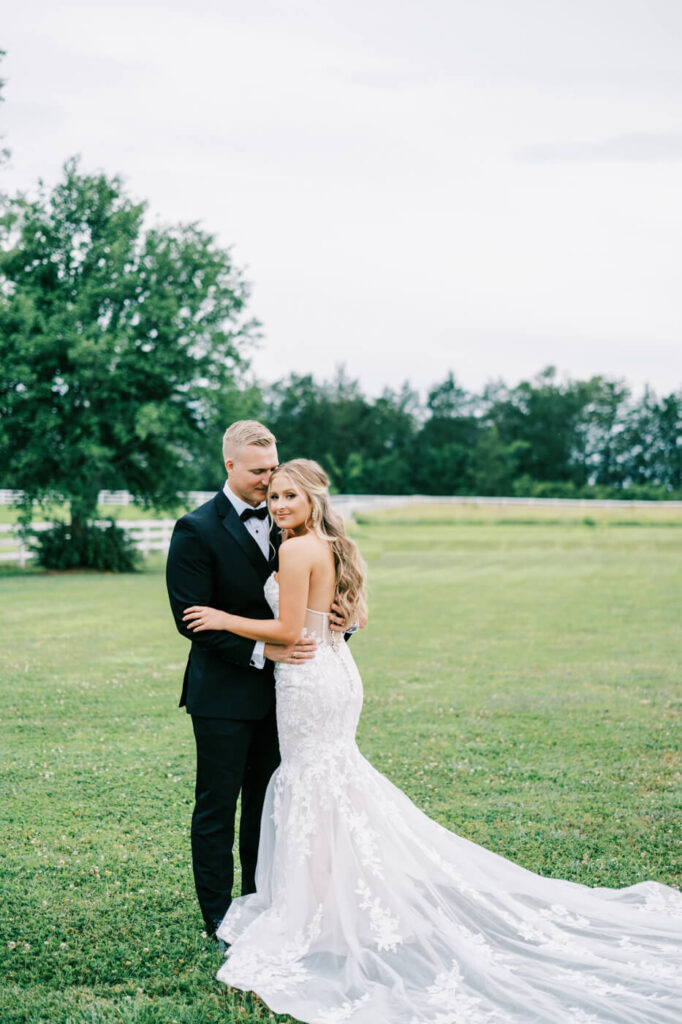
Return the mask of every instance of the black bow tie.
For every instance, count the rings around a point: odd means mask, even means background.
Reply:
[[[261,520],[264,520],[268,514],[268,510],[266,504],[258,508],[245,508],[240,515],[241,522],[245,522],[252,517],[256,517]]]

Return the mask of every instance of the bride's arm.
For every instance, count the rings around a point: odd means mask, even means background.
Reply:
[[[300,637],[304,624],[312,562],[307,545],[295,543],[296,537],[281,544],[279,555],[280,618],[271,620],[253,619],[235,615],[205,606],[192,606],[184,610],[183,620],[190,632],[200,632],[206,630],[224,630],[252,640],[288,646]]]

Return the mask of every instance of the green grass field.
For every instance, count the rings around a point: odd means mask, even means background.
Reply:
[[[537,521],[534,525],[464,522],[435,509],[368,516],[355,530],[370,572],[370,627],[351,642],[367,689],[358,743],[370,760],[438,821],[534,870],[591,884],[622,886],[648,878],[682,885],[682,792],[680,771],[682,539],[678,521],[632,526]],[[187,645],[172,629],[160,559],[128,577],[5,573],[0,578],[3,614],[1,674],[4,711],[2,815],[2,1024],[204,1024],[277,1020],[256,998],[224,990],[213,979],[221,957],[202,934],[191,878],[188,831],[193,781],[193,747],[189,719],[176,708]]]
[[[577,524],[642,525],[657,524],[682,526],[682,508],[672,506],[667,502],[652,502],[644,506],[630,503],[617,507],[596,505],[588,501],[583,504],[532,506],[514,504],[498,505],[463,503],[422,504],[382,510],[378,513],[365,512],[358,517],[361,523],[379,521],[394,525],[429,525],[458,523],[462,525],[496,524],[507,525],[532,525],[538,522],[566,525]],[[98,507],[98,516],[103,519],[157,519],[174,518],[186,509],[152,510],[132,504],[125,506],[107,505]],[[56,504],[42,510],[36,509],[35,520],[56,519],[67,520],[69,511],[67,506]],[[13,506],[0,505],[0,524],[14,524],[17,520],[17,511]]]

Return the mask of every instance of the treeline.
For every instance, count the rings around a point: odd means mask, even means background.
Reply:
[[[659,398],[651,389],[636,397],[624,381],[597,376],[586,380],[561,379],[551,367],[511,388],[499,380],[476,392],[465,390],[451,373],[422,397],[408,385],[371,397],[342,369],[329,382],[296,373],[271,385],[251,385],[250,351],[259,326],[247,313],[249,288],[229,251],[195,224],[147,228],[144,204],[127,195],[119,178],[82,173],[77,160],[69,160],[54,188],[40,184],[33,197],[0,195],[0,486],[23,492],[22,521],[29,523],[36,502],[68,502],[71,534],[87,539],[87,524],[96,517],[99,490],[126,489],[150,507],[168,508],[181,491],[214,488],[222,483],[221,438],[227,423],[246,417],[261,418],[277,435],[281,457],[310,456],[325,465],[338,492],[567,496],[675,497],[682,493],[682,389]]]
[[[226,395],[215,430],[215,450],[193,457],[189,473],[193,487],[210,489],[221,483],[222,471],[214,452],[219,450],[220,428],[232,419],[248,416],[262,419],[276,435],[282,460],[302,455],[319,460],[329,473],[334,487],[340,493],[542,496],[549,497],[612,497],[656,499],[682,498],[682,389],[660,398],[649,388],[638,398],[623,381],[598,376],[585,380],[561,380],[552,366],[511,388],[502,382],[489,383],[479,394],[462,388],[451,373],[431,389],[424,400],[406,384],[399,390],[387,389],[376,399],[364,394],[359,383],[340,369],[332,381],[318,382],[313,376],[294,374],[274,384]]]

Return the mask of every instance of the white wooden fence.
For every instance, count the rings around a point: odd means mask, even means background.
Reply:
[[[17,563],[21,568],[25,567],[26,560],[33,557],[33,552],[26,547],[21,537],[16,534],[14,524],[0,524],[0,562],[8,561]],[[50,527],[52,523],[37,523],[31,528],[36,531],[41,531]]]
[[[346,519],[350,519],[359,511],[374,510],[420,504],[459,504],[505,506],[549,506],[574,507],[583,509],[601,507],[643,508],[658,507],[682,509],[682,501],[644,501],[505,497],[461,496],[431,496],[415,495],[401,496],[379,495],[335,495],[331,501]],[[136,548],[144,555],[154,551],[167,552],[175,520],[171,519],[153,520],[138,520],[118,519],[116,524],[129,534]],[[0,524],[0,561],[17,562],[22,568],[34,553],[26,547],[16,532],[16,527],[10,524]],[[186,496],[189,507],[195,507],[212,497],[214,492],[192,492]],[[124,505],[129,502],[122,499],[130,496],[125,492],[101,492],[100,499],[103,494],[119,497],[118,504]],[[53,523],[34,523],[31,530],[40,531],[50,528]],[[0,490],[0,505],[3,495],[15,493]],[[98,520],[97,525],[106,526],[107,521]]]
[[[145,556],[152,551],[167,552],[175,520],[171,519],[155,520],[132,520],[120,519],[115,521],[131,538],[135,548]],[[0,561],[16,562],[21,568],[25,567],[26,561],[34,557],[34,552],[28,548],[11,524],[0,524]],[[54,524],[47,522],[33,524],[31,530],[38,531],[48,529]],[[97,520],[97,525],[104,526],[108,525],[108,521]]]

